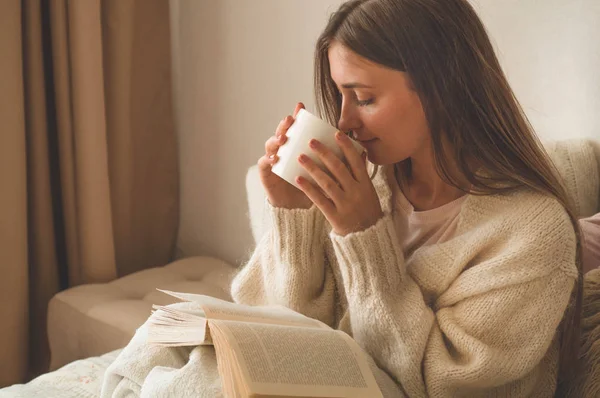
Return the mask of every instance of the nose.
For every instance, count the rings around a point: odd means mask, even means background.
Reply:
[[[344,100],[342,103],[340,118],[338,122],[338,129],[341,131],[347,132],[351,130],[357,130],[360,126],[360,122],[354,110],[351,105]]]

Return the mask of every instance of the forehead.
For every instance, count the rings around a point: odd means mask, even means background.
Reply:
[[[331,75],[332,79],[338,84],[348,83],[358,81],[363,83],[367,83],[361,80],[371,80],[375,78],[383,72],[384,68],[360,56],[338,42],[333,42],[330,47],[328,53]]]

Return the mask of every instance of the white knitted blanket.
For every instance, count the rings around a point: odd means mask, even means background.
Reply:
[[[223,396],[221,390],[221,382],[217,369],[216,355],[213,346],[183,347],[170,348],[147,344],[147,323],[138,329],[133,338],[107,370],[102,387],[101,397],[105,398],[158,397],[177,397],[218,398]],[[172,305],[183,308],[190,303],[178,303]]]

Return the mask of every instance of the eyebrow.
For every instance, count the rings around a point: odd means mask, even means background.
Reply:
[[[347,83],[340,86],[346,89],[363,88],[372,88],[372,87],[367,85],[355,82],[351,83]]]

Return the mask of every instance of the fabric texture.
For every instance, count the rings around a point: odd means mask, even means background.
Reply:
[[[145,322],[151,313],[152,304],[164,305],[177,301],[171,297],[156,290],[158,288],[166,290],[202,294],[230,301],[229,286],[234,268],[224,261],[210,257],[197,256],[179,260],[162,267],[158,267],[137,272],[105,284],[93,284],[74,287],[58,294],[50,301],[48,319],[48,332],[52,356],[51,369],[55,369],[77,359],[94,356],[126,346],[137,329]]]
[[[580,371],[566,389],[558,393],[556,397],[575,398],[600,397],[600,269],[594,269],[586,274],[584,280],[584,293],[582,323],[582,343],[580,353]]]
[[[384,213],[384,217],[369,229],[342,237],[335,234],[318,209],[292,210],[274,208],[266,201],[269,224],[250,261],[239,272],[232,284],[232,296],[236,302],[253,305],[280,304],[348,332],[385,372],[411,397],[553,396],[556,387],[558,366],[558,348],[557,329],[568,303],[577,275],[575,263],[576,244],[574,232],[566,211],[553,199],[524,190],[510,194],[484,197],[470,196],[464,201],[455,236],[446,242],[420,248],[412,256],[405,258],[391,214],[391,190],[384,171],[380,171],[374,181]]]
[[[26,384],[16,384],[0,390],[0,398],[40,398],[44,397],[53,398],[95,398],[99,397],[100,392],[105,373],[109,365],[114,362],[120,352],[120,350],[110,352],[99,357],[94,357],[75,361],[55,371],[38,377]]]
[[[583,271],[586,273],[592,270],[600,267],[600,213],[590,217],[579,220],[583,236]]]
[[[545,149],[556,167],[560,175],[568,193],[574,205],[578,217],[589,217],[600,211],[600,150],[599,143],[593,140],[577,139],[555,141],[545,142]]]
[[[0,0],[0,119],[2,123],[0,138],[0,220],[0,259],[4,276],[0,280],[0,299],[7,304],[0,310],[3,326],[0,332],[0,386],[22,382],[48,369],[49,356],[46,332],[46,310],[50,299],[60,290],[81,284],[105,282],[142,269],[167,264],[172,258],[177,233],[179,199],[177,154],[171,99],[169,13],[168,2],[154,0],[145,2],[113,0],[66,1]]]
[[[147,322],[138,329],[133,338],[107,370],[103,382],[101,394],[101,398],[166,397],[180,397],[217,398],[222,397],[220,378],[218,374],[215,352],[213,346],[183,347],[164,347],[147,344]],[[184,310],[195,304],[186,302],[172,304],[175,308]]]
[[[393,182],[391,187],[393,207],[392,214],[398,235],[398,239],[401,244],[405,256],[410,256],[417,248],[434,244],[440,244],[445,242],[452,238],[455,234],[458,226],[460,212],[463,204],[468,197],[464,195],[444,205],[434,209],[423,211],[416,211],[413,206],[406,197],[398,184],[394,182],[393,168],[389,168],[392,173],[388,173],[388,180]]]

